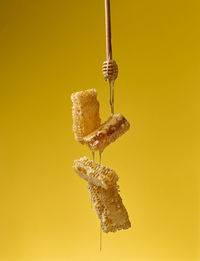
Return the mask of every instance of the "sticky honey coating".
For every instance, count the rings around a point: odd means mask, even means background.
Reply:
[[[130,228],[131,226],[127,211],[122,202],[122,200],[118,192],[118,188],[119,187],[115,186],[106,190],[104,188],[96,186],[92,184],[88,183],[87,187],[94,206],[97,214],[101,222],[101,227],[104,232],[116,232],[117,230],[126,229]]]
[[[104,187],[102,188],[107,189],[110,187],[115,186],[118,179],[118,177],[114,170],[113,170],[86,157],[83,157],[79,159],[74,161],[74,163],[73,168],[78,175],[87,181],[94,185]]]
[[[90,89],[86,90],[74,93],[71,95],[71,99],[73,104],[72,108],[73,126],[73,130],[75,139],[83,144],[84,143],[83,138],[85,136],[92,132],[99,127],[101,122],[99,114],[99,103],[97,99],[97,93],[95,89]]]
[[[84,143],[88,145],[91,150],[94,151],[98,150],[101,152],[110,144],[113,142],[122,135],[130,128],[130,124],[129,123],[122,114],[118,113],[120,114],[115,114],[110,117],[109,118],[109,119],[96,130],[94,131],[90,134],[83,138]]]

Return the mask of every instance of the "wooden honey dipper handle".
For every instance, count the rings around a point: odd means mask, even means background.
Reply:
[[[106,52],[107,60],[112,60],[112,53],[111,36],[111,25],[110,8],[110,0],[105,0],[105,17],[106,33]]]
[[[106,53],[107,59],[108,60],[104,61],[102,68],[103,75],[105,80],[113,81],[117,78],[118,74],[118,67],[116,63],[112,58],[112,53],[111,34],[111,29],[110,4],[110,0],[105,0],[105,18],[106,36]]]

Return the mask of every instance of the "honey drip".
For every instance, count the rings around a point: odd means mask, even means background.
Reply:
[[[102,163],[102,152],[99,151],[99,159],[101,165]]]
[[[95,153],[96,152],[92,151],[92,156],[94,162],[95,159]]]
[[[114,113],[114,80],[109,80],[109,87],[110,91],[109,100],[111,108],[111,115],[115,114]]]
[[[95,153],[96,152],[92,151],[92,156],[94,162],[95,160]],[[92,196],[91,198],[91,209],[92,207]]]

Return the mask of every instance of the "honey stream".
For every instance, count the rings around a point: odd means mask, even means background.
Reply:
[[[114,113],[114,80],[109,80],[109,91],[110,89],[109,96],[109,101],[111,109],[111,115],[115,114]],[[102,235],[101,222],[100,225],[100,252],[102,249]],[[99,151],[99,163],[102,164],[102,152]],[[94,161],[95,159],[95,154],[92,150],[92,155]],[[91,200],[91,209],[92,207],[92,198]],[[102,194],[101,196],[101,202],[102,200]]]
[[[109,96],[109,100],[111,108],[111,115],[115,114],[114,113],[114,80],[109,80],[109,87],[110,91]]]
[[[102,249],[102,235],[101,222],[100,225],[100,252]],[[99,163],[102,164],[102,152],[99,151]],[[92,151],[92,156],[94,162],[95,159],[95,153],[96,152]],[[91,209],[92,207],[92,196],[91,198]],[[101,200],[102,202],[102,198],[101,196]]]
[[[92,151],[92,156],[94,162],[95,160],[95,153],[96,152]],[[91,199],[91,209],[93,204],[92,203],[92,197],[90,197]]]
[[[95,153],[96,152],[92,151],[92,156],[94,162],[95,159]]]

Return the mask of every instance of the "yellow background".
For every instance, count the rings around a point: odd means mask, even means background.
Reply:
[[[92,88],[97,88],[102,121],[108,117],[110,110],[108,102],[108,88],[101,73],[101,66],[105,56],[104,1],[96,0],[84,1],[9,0],[0,2],[0,260],[5,261],[164,261],[198,261],[198,233],[198,203],[199,123],[200,43],[199,29],[200,25],[200,5],[198,0],[140,1],[111,1],[112,25],[113,55],[119,66],[119,77],[116,82],[115,111],[124,114],[131,124],[131,130],[113,144],[108,147],[103,154],[103,163],[116,170],[120,178],[119,182],[124,203],[128,210],[132,225],[131,229],[113,234],[103,234],[103,251],[99,252],[99,222],[95,212],[90,206],[90,201],[85,181],[81,180],[72,170],[73,160],[85,155],[92,156],[88,149],[74,141],[72,130],[71,105],[70,96],[72,92]]]

